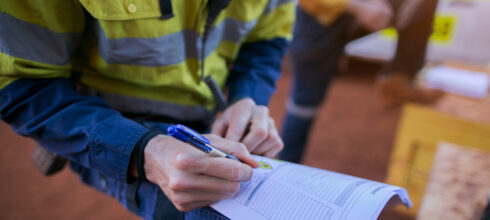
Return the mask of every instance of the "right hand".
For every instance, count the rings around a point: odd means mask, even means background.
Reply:
[[[235,156],[245,163],[226,158],[211,157],[185,143],[179,141],[169,136],[159,135],[149,141],[145,149],[144,156],[144,168],[147,179],[152,182],[158,185],[178,210],[184,212],[209,205],[224,199],[232,197],[238,192],[240,186],[240,182],[249,180],[252,176],[253,170],[251,169],[258,166],[243,144],[227,140],[214,135],[205,135],[215,147]]]
[[[348,10],[368,31],[373,32],[381,30],[386,28],[390,26],[393,20],[394,13],[392,8],[389,3],[385,0],[351,0],[348,6]]]

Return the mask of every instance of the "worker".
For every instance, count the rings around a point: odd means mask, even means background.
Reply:
[[[294,32],[294,37],[290,49],[293,76],[291,96],[288,102],[287,113],[283,124],[281,133],[284,143],[284,150],[279,154],[280,159],[298,163],[302,159],[310,130],[333,76],[338,72],[338,67],[345,45],[349,42],[373,32],[378,31],[393,25],[399,33],[399,38],[395,55],[380,72],[377,82],[380,91],[388,100],[399,101],[416,101],[429,102],[435,100],[441,96],[440,91],[422,90],[413,86],[412,81],[415,75],[424,64],[428,39],[432,31],[432,23],[437,0],[300,0],[297,10],[297,21]]]
[[[282,149],[282,143],[268,110],[267,105],[280,73],[280,63],[291,35],[294,18],[294,2],[289,0],[241,1],[217,0],[187,1],[156,0],[74,1],[56,0],[48,1],[30,0],[24,1],[6,0],[0,6],[0,115],[19,135],[31,137],[46,151],[69,161],[71,169],[78,174],[83,182],[116,199],[129,210],[146,219],[222,219],[226,218],[207,205],[235,195],[239,191],[240,182],[249,180],[257,164],[249,153],[273,157]],[[213,132],[206,136],[214,146],[239,158],[242,162],[224,158],[211,157],[185,143],[166,135],[165,131],[169,126],[177,123],[184,124],[199,132]],[[218,108],[223,111],[214,122]],[[227,88],[227,101],[222,91]]]

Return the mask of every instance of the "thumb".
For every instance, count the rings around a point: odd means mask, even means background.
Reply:
[[[241,143],[221,138],[215,135],[207,135],[207,136],[213,145],[214,146],[219,149],[238,158],[241,161],[246,164],[247,164],[253,168],[257,168],[258,164],[247,149],[245,145]]]

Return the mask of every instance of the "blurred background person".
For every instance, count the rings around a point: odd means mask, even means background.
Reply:
[[[399,38],[395,55],[380,72],[377,80],[377,84],[381,93],[391,100],[404,101],[431,102],[441,96],[441,91],[425,90],[414,87],[411,82],[417,72],[421,69],[425,62],[425,55],[429,37],[432,32],[432,23],[438,0],[300,0],[297,10],[297,21],[294,34],[294,39],[290,48],[290,54],[293,76],[292,89],[288,103],[287,114],[283,124],[282,133],[285,148],[279,155],[280,159],[299,163],[303,155],[309,132],[326,92],[333,77],[338,71],[338,65],[346,44],[353,40],[394,25],[398,32]]]

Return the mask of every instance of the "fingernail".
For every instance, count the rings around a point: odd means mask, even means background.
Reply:
[[[253,169],[254,168],[258,168],[259,166],[258,162],[254,159],[252,159],[254,163]]]

